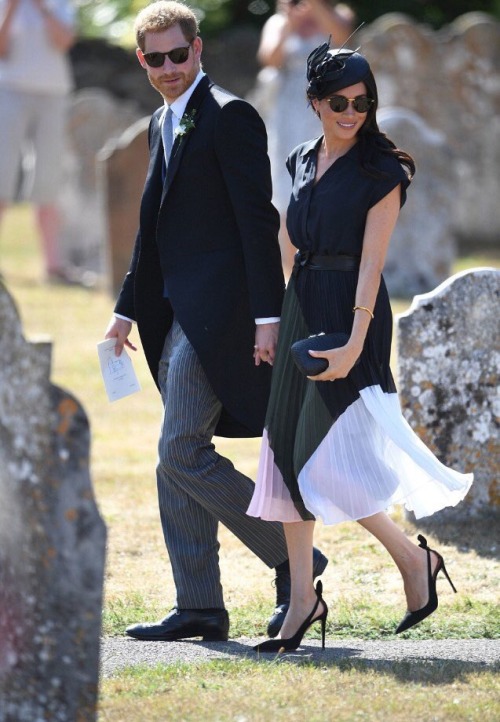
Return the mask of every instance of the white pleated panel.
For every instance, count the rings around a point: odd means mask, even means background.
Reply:
[[[472,474],[461,474],[444,466],[414,433],[402,415],[397,394],[384,394],[378,385],[361,390],[361,398],[354,402],[336,422],[299,474],[299,487],[306,507],[326,524],[363,518],[384,510],[396,503],[403,504],[418,518],[429,515],[447,506],[454,506],[465,496],[473,480]]]
[[[384,394],[379,386],[372,386],[361,391],[361,396],[372,416],[377,419],[386,434],[399,448],[401,453],[409,457],[413,466],[428,475],[429,479],[415,480],[411,484],[413,492],[407,496],[406,506],[414,512],[417,519],[429,515],[448,506],[456,506],[467,494],[473,482],[473,474],[459,472],[441,463],[425,444],[414,432],[402,414],[397,394]]]

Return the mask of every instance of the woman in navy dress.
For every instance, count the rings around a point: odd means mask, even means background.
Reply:
[[[308,57],[308,98],[322,125],[323,136],[298,146],[286,160],[293,184],[286,224],[293,244],[299,249],[286,294],[255,492],[248,513],[264,519],[283,521],[288,545],[292,584],[291,602],[279,637],[257,645],[259,651],[297,648],[307,627],[318,620],[322,623],[323,643],[327,612],[320,581],[315,589],[312,584],[312,552],[315,518],[321,518],[326,525],[354,519],[377,538],[393,558],[403,578],[408,610],[396,631],[401,633],[437,609],[436,578],[441,569],[447,576],[442,557],[419,536],[419,547],[409,540],[385,512],[392,504],[403,504],[419,518],[456,504],[466,495],[474,477],[444,467],[413,432],[402,415],[389,363],[392,331],[391,309],[382,273],[389,241],[414,170],[414,160],[381,133],[376,123],[377,89],[369,64],[360,53],[345,49],[335,50],[324,43]],[[291,357],[290,346],[297,340],[322,332],[345,331],[349,340],[343,347],[309,354],[327,359],[328,369],[314,377],[302,376]]]

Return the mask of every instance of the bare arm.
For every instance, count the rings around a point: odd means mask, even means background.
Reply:
[[[56,49],[63,53],[69,50],[75,41],[76,35],[74,29],[61,21],[51,12],[49,7],[44,2],[44,0],[32,0],[38,8],[44,18],[46,29],[50,42]]]
[[[5,12],[3,16],[0,20],[0,57],[7,57],[9,50],[9,44],[10,40],[9,38],[12,22],[16,11],[19,4],[19,0],[7,0]]]
[[[354,306],[363,306],[373,311],[379,288],[381,276],[390,240],[398,217],[400,206],[400,185],[398,185],[374,206],[368,212],[363,245],[359,275]],[[311,352],[311,356],[328,358],[329,366],[323,373],[311,378],[317,381],[333,380],[337,378],[345,378],[362,352],[371,317],[366,310],[357,310],[354,314],[354,320],[350,338],[348,342],[344,347],[325,352]]]
[[[337,3],[333,6],[322,0],[303,0],[308,2],[310,6],[312,15],[315,19],[320,32],[326,36],[332,35],[332,46],[341,46],[347,39],[353,30],[354,18],[354,14],[350,8],[342,3]]]
[[[293,30],[288,18],[284,13],[277,13],[269,18],[263,26],[260,43],[257,55],[258,60],[262,66],[281,67],[284,60],[283,43]]]
[[[282,67],[284,60],[284,41],[293,33],[301,34],[301,27],[314,20],[318,32],[327,38],[330,34],[333,39],[332,45],[340,46],[353,30],[354,14],[346,5],[339,3],[333,6],[323,0],[303,0],[295,5],[285,1],[278,6],[281,10],[267,20],[263,28],[257,56],[262,66]]]

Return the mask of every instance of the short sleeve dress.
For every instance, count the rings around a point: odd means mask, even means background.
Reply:
[[[286,290],[277,352],[273,370],[272,388],[263,437],[256,486],[248,514],[264,519],[288,522],[321,518],[325,524],[361,519],[387,509],[394,504],[403,504],[419,518],[456,504],[464,498],[473,480],[473,474],[462,474],[443,465],[414,433],[402,414],[389,364],[392,333],[392,315],[386,286],[382,279],[360,361],[345,378],[329,382],[310,381],[298,371],[291,357],[290,348],[293,342],[313,334],[336,331],[351,333],[358,271],[314,270],[296,266]],[[292,243],[300,250],[317,254],[361,256],[368,210],[400,184],[402,205],[405,201],[409,179],[395,156],[379,151],[371,158],[381,177],[375,177],[363,171],[360,164],[358,143],[337,160],[315,184],[317,157],[322,137],[296,147],[286,162],[294,183],[286,221]]]

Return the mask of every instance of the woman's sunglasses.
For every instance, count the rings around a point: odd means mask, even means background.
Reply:
[[[356,112],[363,113],[367,113],[373,104],[375,100],[365,95],[360,95],[354,98],[348,98],[342,95],[335,95],[325,100],[327,100],[332,111],[336,113],[340,113],[345,111],[351,102]]]
[[[187,46],[175,48],[167,52],[158,52],[160,51],[144,53],[143,56],[147,64],[151,67],[156,67],[154,68],[162,67],[165,61],[165,57],[169,58],[171,62],[177,65],[186,62],[188,58],[190,49],[192,42]]]

